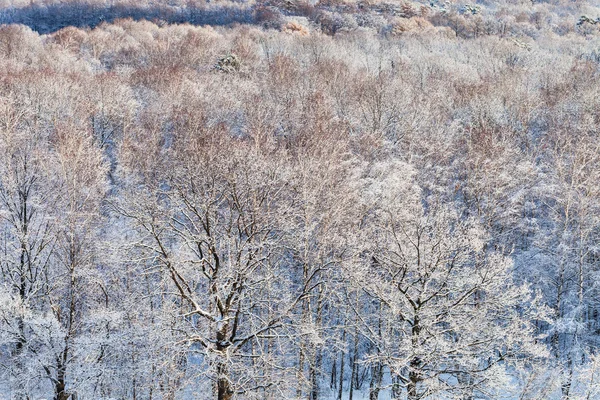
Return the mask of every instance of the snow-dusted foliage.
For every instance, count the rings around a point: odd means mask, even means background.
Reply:
[[[600,399],[599,345],[600,341],[600,144],[597,126],[600,120],[598,7],[580,2],[451,2],[322,1],[174,2],[3,2],[0,21],[24,23],[0,26],[0,399],[81,399],[353,400]]]

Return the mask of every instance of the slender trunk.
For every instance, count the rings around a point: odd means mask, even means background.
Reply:
[[[358,387],[358,361],[357,363],[358,355],[358,321],[356,315],[354,323],[355,324],[353,348],[353,356],[351,361],[352,365],[349,393],[349,400],[353,400],[354,389]],[[358,297],[357,300],[358,303]]]
[[[15,358],[15,368],[18,372],[20,376],[25,367],[23,362],[24,356],[23,354],[25,349],[26,344],[25,335],[25,326],[23,316],[19,314],[17,323],[18,327],[19,337],[17,338],[17,342],[15,346],[15,350],[14,354]],[[15,400],[27,399],[24,393],[25,389],[22,381],[18,379],[16,383],[16,393]]]
[[[156,382],[156,366],[153,364],[151,368],[151,375],[153,383],[155,380]],[[148,398],[149,400],[153,400],[154,390],[154,384],[153,384],[151,385],[150,385]]]
[[[71,341],[75,334],[76,305],[77,278],[75,273],[77,264],[75,245],[71,237],[69,249],[70,249],[70,260],[69,271],[70,275],[69,288],[70,299],[69,300],[68,317],[64,320],[59,310],[57,313],[58,322],[66,328],[66,336],[64,340],[64,348],[61,354],[57,359],[57,376],[55,386],[55,400],[66,400],[71,396],[66,390],[66,381],[67,365],[69,357]]]
[[[567,369],[564,373],[563,379],[561,384],[562,400],[569,400],[570,398],[570,392],[572,380],[573,370],[572,365],[572,361],[569,356],[569,359],[566,368]]]
[[[586,345],[585,341],[581,340],[583,335],[581,331],[587,319],[584,309],[585,275],[585,253],[584,249],[585,243],[585,236],[580,226],[578,250],[578,307],[577,318],[578,324],[575,325],[575,336],[574,340],[577,342],[582,342],[581,350],[585,350]],[[585,351],[583,351],[576,355],[578,360],[585,361],[581,359],[585,353]]]
[[[348,400],[353,400],[354,389],[356,385],[357,377],[357,365],[358,367],[357,360],[357,338],[355,337],[354,343],[353,356],[350,361],[351,363],[351,374],[349,390],[349,395]]]
[[[418,386],[422,379],[420,371],[421,365],[421,359],[417,356],[413,356],[409,364],[409,380],[407,388],[408,393],[407,400],[419,400],[418,390]],[[419,341],[420,330],[421,330],[420,324],[420,320],[418,315],[416,313],[413,321],[412,332],[412,343],[413,351],[416,351],[418,349]]]
[[[304,369],[305,357],[304,352],[303,345],[301,342],[300,346],[298,359],[297,380],[296,398],[300,399],[302,398],[302,389],[304,378]],[[303,340],[301,337],[301,341]]]
[[[340,371],[339,382],[338,395],[337,400],[342,400],[343,388],[344,368],[344,355],[343,351],[340,351]],[[346,337],[346,332],[344,329],[342,336],[342,342],[344,342]]]
[[[265,367],[265,376],[268,377],[269,382],[272,382],[276,379],[273,375],[273,369],[270,363]],[[263,396],[265,400],[270,400],[273,396],[270,389],[266,386],[263,390]],[[267,340],[265,346],[265,354],[269,359],[272,351],[271,348],[271,341]],[[255,348],[254,342],[252,342],[252,346],[253,360],[259,355]]]
[[[557,296],[554,310],[556,321],[562,318],[562,297],[565,290],[566,259],[567,255],[563,252],[560,256],[558,268]],[[560,341],[561,340],[559,332],[555,331],[552,336],[551,341],[552,348],[558,361],[561,362],[563,357]],[[562,221],[562,233],[560,237],[565,237],[570,223],[570,204],[567,204],[564,211],[565,215]],[[560,385],[563,385],[567,382],[564,382]],[[568,383],[569,387],[570,383]]]
[[[351,366],[351,375],[349,389],[349,393],[348,400],[353,400],[354,387],[354,383],[356,378],[356,360],[354,355],[350,360]]]
[[[20,241],[19,280],[18,286],[19,298],[24,304],[26,300],[27,288],[27,248],[25,240],[28,234],[28,202],[27,195],[19,193],[21,198],[20,222],[23,237]],[[17,323],[19,336],[15,346],[15,351],[16,361],[15,366],[18,371],[24,370],[24,366],[22,361],[25,348],[27,343],[25,335],[25,325],[23,315],[19,315]],[[16,400],[29,398],[25,394],[24,381],[17,381]]]
[[[559,269],[558,283],[557,290],[557,295],[556,302],[554,308],[555,319],[558,321],[562,316],[562,299],[564,280],[564,268],[561,261]],[[555,330],[552,336],[551,341],[551,346],[556,358],[559,360],[561,359],[561,353],[559,332]]]
[[[417,400],[418,398],[418,391],[417,386],[419,382],[418,375],[414,372],[412,370],[412,366],[414,363],[414,361],[411,361],[410,366],[411,364],[411,370],[409,373],[409,381],[407,387],[408,394],[407,399],[410,400]]]
[[[315,356],[314,363],[311,367],[311,393],[310,400],[318,400],[319,396],[319,372],[321,368],[322,360],[322,354],[319,348],[315,349],[315,353],[316,352]]]
[[[372,366],[371,374],[371,378],[369,386],[369,400],[378,400],[382,379],[383,372],[383,368],[379,361],[376,364]],[[380,301],[378,309],[378,338],[381,338],[382,334],[382,320],[381,316],[382,312],[382,305]],[[380,352],[377,346],[377,355],[379,356]]]
[[[304,345],[304,339],[302,336],[300,339],[298,360],[297,379],[296,397],[300,400],[303,396],[303,388],[305,381],[304,371],[307,354],[306,353]],[[311,317],[311,305],[310,296],[306,296],[302,301],[302,312],[301,319],[302,323],[307,323]],[[309,267],[305,262],[303,265],[303,281],[306,286],[309,277]],[[306,253],[304,257],[307,257]]]
[[[332,365],[330,377],[330,389],[335,389],[337,386],[336,378],[337,374],[337,361],[338,360],[334,359]]]
[[[56,360],[57,373],[55,387],[55,400],[66,400],[71,396],[66,390],[66,373],[67,363],[69,352],[69,335],[68,333],[65,339],[65,347],[62,352],[60,356]],[[71,306],[71,311],[73,310],[73,306]],[[71,315],[70,321],[72,317]]]
[[[314,358],[310,364],[311,368],[310,370],[311,378],[311,391],[310,400],[318,400],[320,392],[320,384],[319,379],[322,367],[322,349],[321,345],[316,345],[314,348]],[[318,297],[316,306],[316,310],[315,325],[319,328],[322,323],[322,313],[323,303],[322,292],[322,288],[320,285],[318,292]]]
[[[402,384],[401,386],[402,381],[401,377],[398,375],[394,375],[396,376],[392,376],[392,399],[399,399],[403,398],[403,393]]]
[[[378,400],[382,379],[382,374],[383,368],[379,362],[372,367],[371,378],[369,386],[369,400]]]
[[[60,359],[57,360],[57,379],[55,385],[55,400],[66,400],[69,398],[69,394],[66,391],[66,367],[63,361],[65,359],[67,350],[65,349],[62,354]]]

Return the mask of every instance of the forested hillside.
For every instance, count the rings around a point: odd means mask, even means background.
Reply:
[[[257,2],[70,2],[2,1],[0,35],[0,398],[20,400],[154,399],[277,400],[445,399],[600,400],[600,130],[600,10],[594,2],[524,1],[464,3],[329,0],[317,3],[261,1]]]

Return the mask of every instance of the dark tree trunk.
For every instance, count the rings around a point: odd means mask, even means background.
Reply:
[[[419,357],[413,357],[409,364],[409,381],[407,387],[408,394],[407,399],[410,400],[419,400],[418,386],[422,379],[420,371],[421,365],[421,361]],[[421,329],[420,324],[420,320],[418,314],[416,314],[413,321],[412,332],[412,344],[413,350],[417,350],[419,343],[419,338]]]
[[[372,373],[369,388],[369,400],[378,400],[382,379],[383,367],[378,363],[372,367]]]
[[[358,365],[357,361],[358,357],[358,322],[355,318],[355,326],[353,348],[353,355],[351,361],[351,374],[349,392],[349,396],[348,400],[353,400],[354,389],[358,387]]]
[[[380,391],[383,373],[383,366],[378,362],[372,366],[371,373],[371,378],[369,386],[369,400],[378,400],[379,393]],[[379,303],[378,308],[378,337],[381,338],[382,332],[382,322],[381,317],[382,309],[382,305],[383,304]],[[379,354],[379,348],[377,348],[377,354]]]
[[[349,395],[348,400],[353,400],[354,384],[355,384],[356,376],[356,369],[357,365],[356,361],[356,357],[355,355],[350,359],[351,365],[351,375],[349,389]]]
[[[233,395],[233,391],[231,385],[227,376],[227,367],[225,363],[219,363],[217,367],[218,377],[217,385],[218,389],[218,397],[217,395],[218,400],[230,400]]]
[[[338,400],[342,400],[343,388],[344,368],[344,355],[343,351],[340,351],[340,372],[339,381],[338,396]],[[342,341],[345,341],[346,333],[344,329],[342,336]]]
[[[321,370],[322,358],[321,348],[315,348],[315,353],[316,351],[314,363],[311,367],[311,393],[310,400],[319,400],[319,371]]]
[[[332,365],[330,377],[330,389],[335,389],[337,386],[336,375],[337,377],[337,361],[338,360],[334,359]]]
[[[317,345],[314,349],[314,357],[310,365],[310,371],[311,389],[310,400],[318,400],[320,395],[320,384],[319,379],[321,374],[323,354],[321,345]],[[317,302],[316,309],[316,313],[315,324],[320,327],[322,323],[322,314],[323,306],[322,289],[323,288],[319,287],[318,297]]]
[[[217,363],[217,400],[230,400],[233,396],[234,392],[228,375],[229,373],[226,362],[220,362]],[[226,342],[227,338],[228,326],[225,324],[222,328],[217,331],[217,343],[216,348],[222,355],[226,352],[228,345]]]
[[[57,379],[55,385],[55,400],[68,400],[69,395],[66,391],[66,383],[65,374],[66,376],[65,366],[61,359],[58,359],[57,366],[58,367],[57,372]],[[66,350],[64,350],[61,357],[65,357]]]
[[[568,369],[563,377],[561,384],[562,400],[568,400],[570,397],[570,393],[572,382],[572,376],[573,372],[571,356],[569,354],[569,359],[567,365],[567,369]]]
[[[299,354],[298,359],[297,382],[296,397],[300,399],[301,397],[302,399],[302,392],[303,392],[302,388],[304,380],[304,369],[305,357],[303,348],[303,344],[300,344]]]

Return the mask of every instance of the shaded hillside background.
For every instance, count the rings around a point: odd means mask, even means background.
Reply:
[[[99,24],[125,18],[155,21],[165,23],[185,23],[216,26],[239,24],[261,25],[266,28],[281,28],[282,23],[289,17],[304,17],[315,27],[328,34],[365,28],[386,34],[425,28],[430,25],[450,28],[458,37],[474,37],[482,35],[525,36],[536,38],[540,32],[549,31],[561,35],[575,32],[595,35],[594,23],[599,11],[598,4],[593,1],[497,1],[464,2],[435,0],[427,2],[397,1],[352,1],[332,0],[319,2],[279,0],[249,1],[135,1],[22,1],[4,0],[0,7],[0,22],[24,24],[41,33],[49,33],[68,26],[93,28]],[[578,25],[582,16],[586,22]]]

